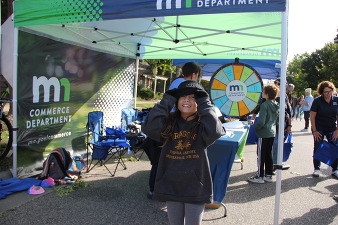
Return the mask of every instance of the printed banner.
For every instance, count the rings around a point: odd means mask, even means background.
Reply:
[[[106,111],[111,110],[106,117],[119,117],[121,108],[127,107],[133,97],[133,86],[135,71],[135,60],[102,53],[71,45],[23,32],[19,32],[18,83],[18,170],[19,176],[30,175],[40,168],[45,157],[54,149],[58,147],[62,147],[74,154],[84,154],[86,150],[86,140],[87,130],[86,126],[88,112],[96,110]],[[119,125],[112,122],[106,121],[106,125]]]
[[[123,1],[101,0],[78,0],[73,1],[55,0],[51,1],[37,0],[21,0],[14,2],[15,6],[15,26],[25,26],[43,24],[55,24],[72,23],[96,21],[132,18],[155,17],[183,15],[210,14],[223,13],[254,12],[284,12],[286,9],[286,0],[149,0],[129,0]]]

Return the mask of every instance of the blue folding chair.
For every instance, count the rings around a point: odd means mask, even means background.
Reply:
[[[99,111],[95,111],[88,114],[87,133],[87,165],[89,165],[87,168],[87,172],[90,172],[94,167],[98,166],[104,166],[111,175],[114,176],[119,165],[120,165],[125,169],[127,168],[123,160],[123,155],[130,147],[129,143],[125,136],[127,134],[121,135],[117,135],[116,132],[112,134],[112,129],[116,128],[105,128],[103,124],[103,112]],[[113,174],[106,165],[110,159],[115,159],[113,160],[117,162]],[[98,161],[92,166],[94,160]],[[91,156],[91,159],[88,157]]]
[[[121,114],[122,114],[121,119],[121,127],[126,131],[127,135],[127,139],[129,140],[131,152],[132,152],[134,157],[139,161],[142,156],[144,152],[142,146],[143,141],[144,141],[146,136],[142,135],[140,125],[143,121],[143,116],[145,117],[147,113],[143,113],[141,118],[140,112],[136,109],[130,108],[124,108],[126,109],[122,109]],[[140,151],[141,149],[142,151],[139,157],[136,156],[137,152]],[[141,121],[138,119],[142,119],[142,120]]]
[[[131,128],[130,125],[131,124],[135,121],[137,120],[138,114],[138,110],[133,108],[123,108],[121,112],[121,128],[125,130],[127,131],[125,132],[129,132]]]

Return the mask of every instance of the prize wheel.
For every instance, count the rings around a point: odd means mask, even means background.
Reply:
[[[261,97],[263,84],[260,76],[255,69],[248,65],[243,63],[239,63],[235,62],[235,63],[226,64],[217,70],[212,77],[210,81],[210,96],[211,100],[220,110],[224,115],[234,117],[239,117],[247,115],[251,113],[257,106]]]

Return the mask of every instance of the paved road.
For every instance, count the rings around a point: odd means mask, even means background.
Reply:
[[[76,191],[65,197],[58,197],[51,187],[47,189],[47,193],[39,196],[33,196],[22,192],[11,195],[5,200],[0,200],[0,224],[36,224],[112,224],[116,225],[133,224],[149,225],[168,224],[165,209],[164,203],[156,202],[146,199],[148,177],[150,165],[145,156],[140,162],[127,162],[127,171],[119,168],[115,177],[110,177],[107,171],[103,168],[95,169],[89,173],[84,174],[84,178],[90,186]],[[312,151],[313,143],[311,134],[307,132],[299,132],[303,127],[303,121],[293,121],[293,135],[294,149],[288,162],[292,167],[288,170],[282,171],[282,183],[279,224],[287,225],[302,224],[310,225],[327,224],[338,224],[338,203],[332,199],[333,194],[338,194],[338,180],[331,177],[331,169],[324,165],[322,167],[322,176],[318,178],[312,178]],[[250,224],[265,225],[273,224],[274,215],[276,183],[252,184],[247,182],[247,178],[253,175],[256,171],[256,145],[246,145],[244,152],[245,162],[242,171],[239,164],[234,163],[227,192],[224,202],[227,206],[228,216],[224,218],[214,219],[223,216],[223,209],[206,210],[203,224],[211,224],[222,225],[227,224],[246,225]]]

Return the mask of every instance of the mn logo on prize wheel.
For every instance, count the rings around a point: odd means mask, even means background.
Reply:
[[[238,117],[244,116],[250,114],[257,106],[261,97],[263,84],[260,76],[255,69],[248,65],[243,63],[231,63],[223,66],[216,71],[212,77],[210,81],[210,97],[212,101],[220,110],[223,114],[227,116]]]

